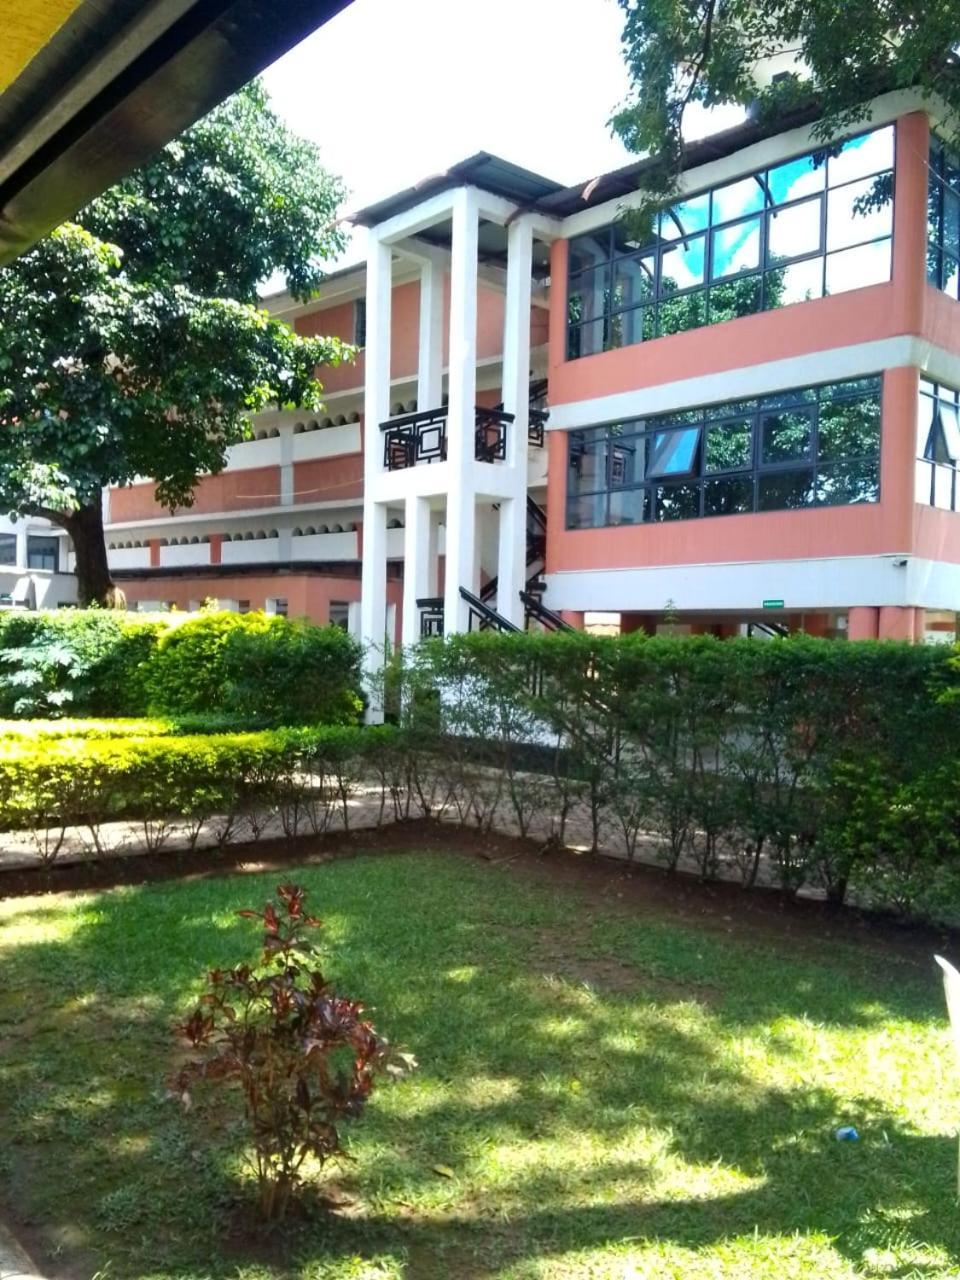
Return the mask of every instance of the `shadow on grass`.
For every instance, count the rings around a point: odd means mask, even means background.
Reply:
[[[232,912],[267,897],[275,877],[247,877],[106,893],[79,903],[60,940],[22,941],[0,952],[5,996],[0,1002],[0,1115],[10,1142],[0,1160],[0,1186],[45,1250],[51,1276],[87,1276],[109,1261],[112,1280],[142,1276],[225,1279],[252,1261],[259,1276],[355,1276],[354,1258],[385,1258],[385,1276],[489,1275],[551,1256],[647,1239],[693,1251],[744,1239],[742,1275],[773,1273],[751,1269],[750,1237],[823,1236],[839,1259],[869,1275],[875,1255],[888,1253],[882,1274],[938,1275],[960,1260],[960,1225],[953,1195],[953,1140],[912,1131],[868,1086],[834,1091],[814,1075],[800,1076],[789,1036],[767,1036],[768,1054],[795,1070],[789,1087],[750,1069],[738,1046],[773,1016],[807,1018],[843,1032],[930,1018],[933,997],[863,957],[805,961],[679,928],[572,920],[570,900],[521,888],[490,869],[409,857],[363,860],[300,874],[328,925],[334,960],[345,990],[368,999],[383,1030],[415,1051],[422,1068],[409,1084],[385,1090],[349,1139],[358,1159],[334,1175],[344,1203],[333,1213],[314,1211],[271,1238],[250,1228],[249,1189],[238,1167],[244,1139],[234,1109],[210,1100],[188,1116],[162,1097],[177,1052],[170,1029],[207,968],[251,959],[258,935]],[[582,980],[612,956],[632,966],[614,991]],[[860,1144],[838,1144],[832,1131],[851,1120],[863,1131]],[[33,923],[53,926],[58,915],[45,904]]]

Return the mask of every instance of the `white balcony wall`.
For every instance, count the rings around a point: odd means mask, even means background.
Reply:
[[[111,569],[136,569],[150,567],[150,547],[138,547],[136,548],[117,548],[108,550],[108,564]]]
[[[232,470],[247,469],[281,464],[281,448],[282,442],[280,437],[272,437],[261,440],[252,440],[230,447],[227,451],[227,468]]]
[[[161,567],[178,567],[201,566],[210,564],[210,544],[198,544],[161,546],[159,550],[159,559]]]
[[[293,560],[354,560],[358,558],[358,536],[356,532],[293,536],[291,541]]]
[[[301,461],[361,452],[361,431],[359,422],[296,434],[293,437],[293,461]]]
[[[402,528],[387,529],[386,541],[387,545],[387,559],[402,559],[404,556],[404,548],[405,530]]]
[[[56,608],[63,604],[75,604],[77,599],[77,579],[71,574],[32,570],[28,571],[11,568],[0,568],[0,608],[15,606],[31,608]]]
[[[225,542],[221,548],[221,563],[227,565],[250,564],[266,564],[278,562],[279,556],[279,547],[280,539],[276,538],[259,539]]]
[[[541,487],[547,484],[547,449],[545,443],[544,447],[529,447],[528,454],[527,487]]]

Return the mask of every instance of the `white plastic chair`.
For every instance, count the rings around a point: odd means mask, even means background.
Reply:
[[[960,972],[947,960],[939,956],[935,956],[936,961],[942,970],[948,1014],[958,1063],[960,1067]],[[960,1151],[958,1151],[958,1196],[960,1196]]]

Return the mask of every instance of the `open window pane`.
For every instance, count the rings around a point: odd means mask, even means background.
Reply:
[[[702,429],[698,426],[674,431],[654,433],[650,438],[647,471],[648,477],[656,477],[691,474],[697,465],[697,450]]]
[[[801,460],[810,455],[812,444],[812,416],[809,412],[784,410],[778,413],[764,415],[761,420],[762,463],[773,464]]]
[[[939,425],[944,457],[938,457],[936,461],[960,461],[960,423],[957,406],[941,399],[939,406]]]

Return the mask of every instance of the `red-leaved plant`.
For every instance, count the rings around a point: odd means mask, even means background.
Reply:
[[[199,1054],[180,1069],[175,1086],[184,1104],[189,1106],[191,1084],[204,1080],[239,1085],[251,1131],[261,1211],[268,1220],[283,1219],[309,1157],[320,1165],[342,1153],[338,1123],[342,1118],[359,1116],[379,1075],[399,1077],[416,1065],[411,1055],[394,1052],[363,1016],[364,1005],[335,994],[319,967],[320,951],[311,934],[322,922],[304,911],[305,890],[295,885],[281,885],[263,911],[242,910],[238,915],[261,922],[265,933],[261,965],[211,971],[199,1004],[180,1029]]]

